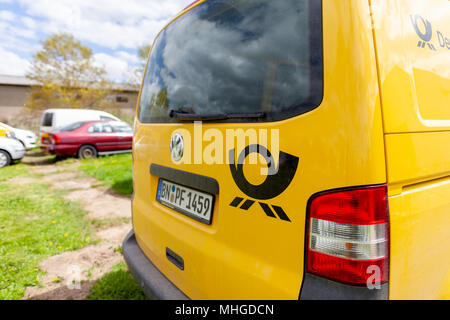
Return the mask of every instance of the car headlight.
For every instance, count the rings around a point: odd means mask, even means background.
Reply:
[[[16,138],[16,136],[14,132],[6,132],[6,136],[9,138],[17,139]]]

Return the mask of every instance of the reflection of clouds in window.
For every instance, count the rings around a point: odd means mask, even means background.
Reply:
[[[166,117],[164,106],[155,104],[157,95],[167,88],[166,94],[169,108],[190,107],[198,114],[208,114],[221,112],[234,113],[243,113],[286,109],[302,103],[310,94],[309,12],[308,1],[291,0],[275,1],[232,1],[235,6],[230,9],[229,3],[211,0],[199,6],[177,20],[162,33],[154,47],[149,64],[149,68],[141,98],[141,116]],[[149,110],[145,112],[145,106],[149,106]]]

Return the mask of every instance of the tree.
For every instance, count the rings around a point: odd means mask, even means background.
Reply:
[[[108,97],[110,90],[110,85],[105,79],[106,71],[94,65],[92,55],[92,51],[89,47],[84,46],[70,34],[61,33],[49,36],[42,44],[43,46],[42,50],[36,53],[33,59],[31,67],[27,77],[35,82],[26,103],[26,107],[33,110],[40,110],[55,107],[88,108],[105,109],[111,106],[112,102]]]
[[[151,45],[145,45],[143,46],[142,46],[138,49],[139,57],[141,60],[142,68],[145,68],[145,65],[150,51],[152,47]]]

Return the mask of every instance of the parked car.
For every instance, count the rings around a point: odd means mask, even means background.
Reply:
[[[16,138],[15,133],[11,130],[7,128],[0,125],[0,137],[6,137],[15,139]]]
[[[62,128],[51,133],[43,133],[41,140],[41,148],[44,152],[61,156],[75,156],[81,158],[93,158],[100,155],[126,153],[131,152],[132,146],[133,129],[126,123],[119,121],[80,121]]]
[[[108,121],[121,121],[121,120],[109,113],[103,111],[84,109],[49,109],[43,112],[40,130],[41,134],[45,132],[51,132],[76,122],[85,121],[105,120]]]
[[[15,138],[19,140],[27,150],[31,149],[36,147],[37,139],[38,139],[35,133],[32,132],[32,131],[15,128],[8,125],[4,123],[0,122],[0,129],[4,128],[10,132],[14,132]]]
[[[19,160],[23,158],[25,154],[25,149],[23,145],[16,139],[0,136],[0,168],[8,166],[12,161]]]

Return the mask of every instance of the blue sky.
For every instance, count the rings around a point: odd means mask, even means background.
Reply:
[[[40,42],[53,33],[66,32],[72,34],[85,45],[93,49],[95,63],[106,68],[110,80],[123,81],[126,77],[126,73],[138,64],[137,48],[145,44],[151,44],[154,38],[159,31],[170,19],[195,0],[0,0],[0,74],[19,75],[25,75],[33,56],[41,47]]]

